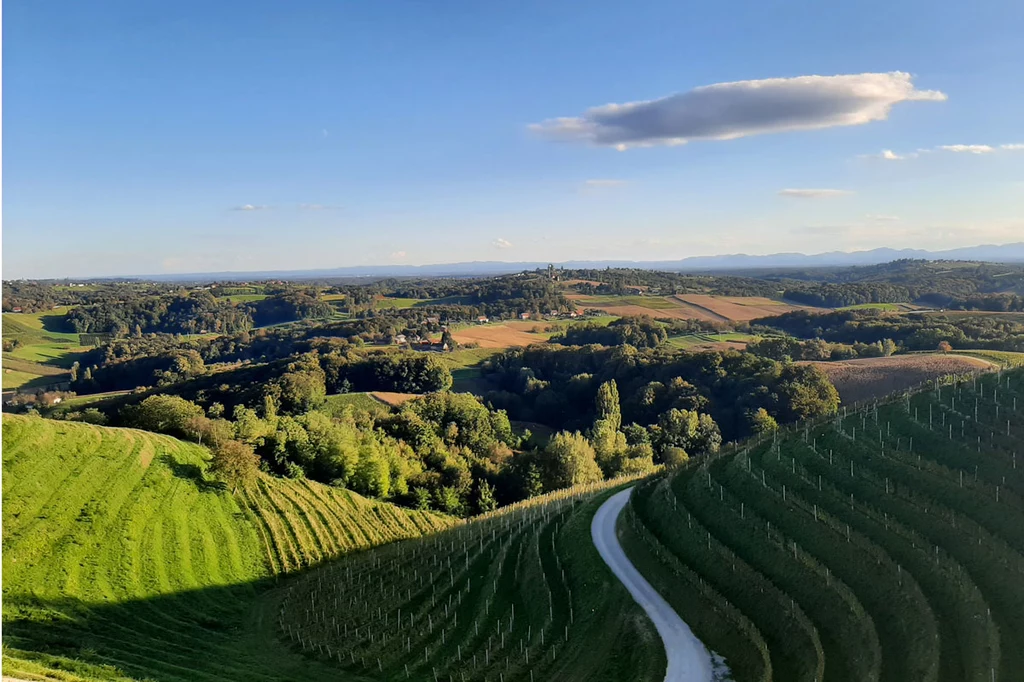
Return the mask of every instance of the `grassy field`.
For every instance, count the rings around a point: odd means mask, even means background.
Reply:
[[[890,312],[900,311],[904,308],[901,305],[893,303],[866,303],[842,307],[838,310],[878,310]]]
[[[753,335],[735,332],[713,334],[693,334],[671,337],[667,340],[670,345],[688,350],[717,349],[726,349],[730,348],[739,349],[745,348],[747,343],[760,338]]]
[[[590,541],[590,520],[600,501],[624,481],[553,493],[456,526],[448,517],[402,509],[309,481],[261,477],[235,495],[205,476],[207,452],[201,447],[151,433],[5,414],[3,424],[3,644],[4,674],[23,679],[100,680],[378,680],[462,678],[476,680],[649,680],[664,675],[664,655],[652,626],[600,561]]]
[[[678,307],[677,303],[670,299],[657,296],[634,296],[625,295],[621,296],[611,295],[596,295],[575,297],[575,302],[582,307],[595,307],[608,306],[631,305],[658,310],[673,309]]]
[[[246,293],[244,294],[232,294],[221,297],[225,300],[234,304],[260,301],[267,298],[267,294]]]
[[[377,309],[401,309],[410,308],[419,304],[423,303],[429,299],[386,297],[382,297],[375,300],[374,307]]]
[[[388,412],[388,408],[369,393],[361,392],[357,393],[340,394],[327,396],[324,406],[318,409],[332,416],[340,416],[345,409],[350,407],[353,411],[378,415],[382,415]]]
[[[960,355],[978,358],[992,362],[1007,368],[1012,368],[1024,366],[1024,353],[1018,352],[984,350],[953,350],[950,354]]]
[[[4,340],[17,340],[21,346],[3,354],[3,389],[44,388],[56,382],[66,381],[68,377],[65,371],[71,366],[78,354],[89,349],[80,346],[80,335],[61,331],[67,308],[59,308],[51,311],[29,314],[4,312],[2,322]]]
[[[207,452],[198,446],[146,432],[3,415],[3,674],[28,679],[99,680],[236,680],[337,679],[337,669],[299,655],[281,641],[273,623],[285,576],[346,553],[443,529],[452,520],[436,515],[404,510],[309,481],[273,479],[265,476],[236,496],[205,478]]]
[[[1024,663],[1024,476],[1016,461],[1024,426],[1024,371],[1016,370],[933,386],[930,390],[743,445],[720,456],[686,467],[669,478],[640,485],[620,526],[627,553],[710,648],[724,656],[735,680],[980,682],[1017,679]]]

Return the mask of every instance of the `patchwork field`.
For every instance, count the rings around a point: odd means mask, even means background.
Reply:
[[[97,680],[336,680],[337,670],[299,655],[283,644],[273,626],[277,577],[352,551],[443,529],[454,521],[446,517],[402,509],[309,481],[262,477],[237,497],[205,478],[206,449],[148,432],[3,415],[3,674],[24,679]]]
[[[914,354],[887,357],[867,358],[829,362],[810,362],[825,372],[836,387],[844,404],[851,404],[884,396],[893,392],[907,389],[929,380],[953,374],[964,374],[994,368],[994,363],[985,359],[963,355]]]

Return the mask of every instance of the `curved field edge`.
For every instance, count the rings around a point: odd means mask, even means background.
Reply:
[[[177,680],[252,680],[337,678],[337,670],[295,655],[279,641],[264,612],[284,571],[302,568],[346,553],[447,528],[457,521],[444,516],[400,508],[312,482],[262,477],[242,494],[232,495],[204,475],[208,453],[204,448],[152,433],[9,415],[3,416],[3,673],[28,679],[105,680],[132,679]]]

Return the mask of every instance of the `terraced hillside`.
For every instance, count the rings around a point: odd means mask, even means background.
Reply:
[[[276,635],[272,616],[281,592],[275,587],[281,573],[301,569],[343,553],[442,529],[453,522],[445,517],[406,510],[314,483],[265,477],[236,497],[204,478],[206,449],[147,432],[3,415],[3,674],[32,679],[48,676],[69,680],[88,679],[216,680],[337,679],[337,670],[293,653]]]
[[[864,681],[982,682],[1019,680],[1024,669],[1024,461],[1018,462],[1024,430],[1024,371],[1016,370],[961,381],[937,382],[929,390],[744,446],[675,475],[638,486],[619,524],[627,554],[711,650],[725,657],[736,681]]]
[[[279,630],[295,649],[325,663],[331,661],[352,675],[382,680],[654,680],[664,676],[665,656],[653,627],[603,564],[589,538],[592,515],[607,494],[590,488],[547,497],[426,539],[412,540],[325,564],[289,587],[276,615]]]

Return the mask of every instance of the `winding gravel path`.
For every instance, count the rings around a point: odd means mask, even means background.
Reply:
[[[653,622],[664,644],[668,661],[665,682],[713,682],[713,668],[711,656],[705,647],[668,603],[662,598],[631,563],[622,548],[616,535],[616,522],[632,491],[631,487],[612,496],[599,508],[593,520],[591,529],[593,541],[600,555]]]

